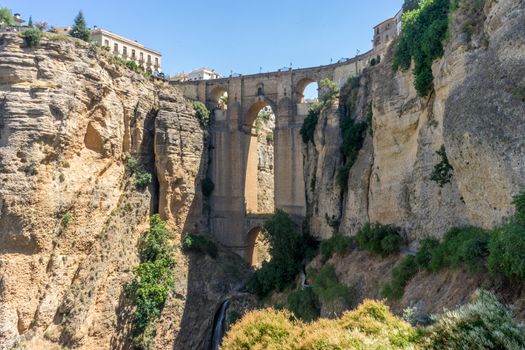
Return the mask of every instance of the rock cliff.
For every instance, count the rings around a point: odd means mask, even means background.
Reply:
[[[9,348],[17,343],[35,349],[69,347],[83,349],[126,348],[130,337],[130,308],[124,297],[124,286],[132,279],[132,268],[138,264],[137,243],[140,236],[147,228],[149,216],[158,211],[176,234],[175,239],[179,248],[182,231],[207,232],[200,186],[207,162],[203,132],[191,106],[178,91],[165,83],[149,79],[126,68],[103,51],[80,41],[57,35],[46,35],[35,49],[28,48],[17,34],[1,34],[0,39],[0,194],[0,349]],[[168,301],[172,313],[159,322],[159,342],[170,349],[178,338],[188,339],[182,332],[192,332],[191,323],[182,321],[192,312],[185,310],[187,294],[195,290],[184,278],[191,273],[194,280],[201,279],[192,270],[191,259],[178,252],[175,275],[182,281]],[[145,170],[153,174],[152,184],[144,190],[137,190],[134,179],[126,170],[126,158],[134,156]],[[229,289],[225,287],[208,298],[203,315],[203,325],[214,313],[213,307],[222,300]],[[214,268],[208,268],[209,282],[214,283]]]
[[[523,134],[525,130],[525,104],[523,99],[525,68],[525,3],[521,1],[500,1],[486,1],[479,27],[474,33],[466,33],[464,20],[459,13],[454,18],[444,56],[432,64],[436,87],[428,98],[419,98],[414,88],[412,71],[394,72],[391,67],[393,47],[380,64],[365,71],[360,78],[354,116],[359,120],[366,120],[368,103],[372,106],[372,132],[368,135],[348,178],[348,191],[342,192],[336,181],[337,168],[342,164],[340,122],[337,107],[322,114],[317,125],[314,142],[304,149],[308,205],[308,218],[311,232],[325,239],[337,231],[352,235],[364,222],[378,222],[402,227],[411,243],[427,236],[440,237],[453,226],[474,225],[489,228],[501,222],[513,212],[512,197],[525,188],[525,174]],[[454,170],[452,180],[442,188],[430,179],[434,166],[441,160],[436,153],[443,145]]]

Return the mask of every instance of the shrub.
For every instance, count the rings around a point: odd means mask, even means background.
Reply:
[[[211,178],[207,177],[202,181],[202,182],[201,186],[203,195],[206,197],[212,196],[211,195],[215,187],[215,186]]]
[[[323,306],[331,315],[335,315],[339,312],[352,306],[355,300],[355,291],[351,288],[340,283],[338,279],[333,265],[326,264],[318,271],[311,269],[307,272],[311,279],[312,288],[316,295],[317,295]]]
[[[142,237],[139,246],[139,250],[141,261],[153,261],[169,255],[172,253],[172,248],[169,243],[169,239],[172,235],[170,231],[166,227],[166,223],[160,219],[159,214],[155,214],[150,219],[150,226],[148,234]]]
[[[419,268],[425,269],[429,267],[432,257],[432,251],[441,243],[437,239],[433,238],[426,238],[421,241],[419,249],[415,256],[416,262]]]
[[[395,248],[395,241],[401,242],[401,238],[399,233],[399,229],[393,226],[389,225],[373,224],[367,223],[359,230],[356,236],[356,240],[360,248],[368,250],[376,254],[380,254],[384,256],[397,252],[399,249],[399,244]],[[392,236],[397,236],[400,238],[392,238]]]
[[[516,212],[515,216],[517,220],[523,222],[521,223],[525,223],[525,192],[522,192],[516,196],[513,197],[513,202],[511,202],[515,205],[516,211]]]
[[[343,138],[343,144],[341,148],[341,151],[344,157],[344,165],[338,169],[337,178],[338,184],[342,189],[346,190],[348,180],[349,172],[354,164],[363,145],[366,133],[367,123],[363,122],[357,122],[349,116],[346,116],[341,122],[341,126]]]
[[[341,234],[335,234],[330,238],[322,241],[320,245],[320,249],[322,257],[321,260],[324,263],[330,259],[334,253],[341,254],[345,252],[352,245],[353,241],[351,237],[348,237]]]
[[[448,159],[444,145],[442,145],[440,149],[436,153],[440,156],[441,160],[438,164],[435,165],[433,171],[431,175],[431,180],[437,183],[441,187],[450,182],[452,178],[453,174],[453,168],[449,163]]]
[[[208,128],[210,121],[210,112],[207,108],[202,102],[198,101],[194,101],[193,103],[193,107],[199,120],[201,127],[205,129]]]
[[[282,291],[295,277],[300,270],[303,259],[309,254],[311,238],[307,235],[300,233],[297,227],[288,214],[279,209],[277,209],[274,215],[265,223],[263,232],[264,238],[269,243],[269,252],[272,258],[269,262],[263,263],[262,267],[253,274],[248,284],[248,288],[258,296],[263,297],[273,290],[277,289]]]
[[[502,273],[511,280],[518,281],[525,280],[525,226],[516,222],[510,222],[510,223],[497,227],[493,232],[491,236],[488,248],[489,254],[487,265],[489,269],[492,273]]]
[[[130,175],[135,173],[139,168],[139,161],[135,158],[132,156],[128,157],[128,158],[126,162],[126,169],[127,171]]]
[[[322,106],[320,103],[315,103],[308,109],[308,114],[304,121],[300,131],[304,143],[307,144],[314,141],[314,136],[319,116],[321,112]]]
[[[151,173],[141,170],[139,170],[136,174],[136,179],[135,184],[137,188],[138,189],[142,190],[149,186],[152,181],[152,177]]]
[[[158,215],[153,215],[150,220],[150,229],[142,239],[139,246],[139,251],[141,258],[141,264],[137,267],[133,269],[134,280],[125,288],[126,295],[131,301],[135,308],[133,315],[133,325],[132,329],[133,339],[133,343],[136,347],[145,349],[149,347],[150,341],[154,335],[154,327],[150,324],[160,316],[166,300],[174,285],[173,275],[171,269],[175,266],[175,262],[171,256],[173,249],[167,238],[171,235]]]
[[[64,227],[66,227],[71,223],[72,219],[73,218],[71,213],[70,212],[66,212],[63,216],[61,221],[61,225]]]
[[[412,278],[412,277],[416,275],[418,271],[418,266],[416,262],[416,258],[414,256],[408,255],[393,269],[392,274],[392,278],[391,282],[385,284],[381,292],[382,296],[388,299],[393,300],[399,299],[403,296],[405,287]]]
[[[339,90],[336,83],[333,81],[329,79],[322,79],[319,84],[321,91],[322,89],[323,94],[320,99],[321,105],[322,105],[322,109],[330,107],[335,101],[339,96]]]
[[[213,258],[216,258],[218,254],[218,249],[215,243],[204,236],[191,234],[186,234],[184,237],[182,246],[185,251],[189,252],[193,252],[201,254],[206,254]]]
[[[497,299],[492,293],[485,291],[476,291],[473,303],[461,307],[455,311],[450,311],[441,316],[437,321],[428,331],[428,335],[424,340],[424,349],[472,349],[525,349],[525,328],[513,318],[512,310],[508,307],[499,303]]]
[[[450,0],[420,0],[418,8],[413,1],[407,3],[407,8],[414,9],[403,14],[403,18],[402,31],[396,45],[394,54],[393,69],[396,70],[400,69],[407,70],[410,66],[413,58],[415,65],[413,72],[415,77],[415,86],[418,93],[422,97],[427,96],[432,88],[433,78],[431,67],[434,59],[441,57],[444,51],[442,42],[445,38],[448,30],[448,16],[450,9]]]
[[[82,11],[80,11],[74,21],[74,24],[71,29],[69,33],[72,37],[80,39],[84,41],[89,41],[90,39],[90,31],[88,28],[84,17]]]
[[[24,39],[27,46],[31,48],[36,47],[39,43],[43,35],[43,34],[40,30],[33,28],[32,28],[22,32],[22,36]]]
[[[480,228],[472,227],[465,227],[461,228],[454,228],[447,232],[442,242],[436,247],[431,250],[431,257],[429,267],[430,270],[435,271],[448,267],[457,268],[465,266],[472,272],[482,269],[485,261],[488,255],[488,244],[490,236],[489,232]]]
[[[299,290],[295,291],[289,294],[287,300],[287,309],[291,311],[296,317],[306,322],[310,322],[316,320],[320,315],[320,307],[318,298],[312,288],[306,288]]]

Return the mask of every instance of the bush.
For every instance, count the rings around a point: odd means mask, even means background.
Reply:
[[[304,258],[310,254],[311,247],[310,246],[311,238],[307,235],[300,233],[297,227],[288,214],[279,209],[277,209],[274,215],[265,223],[263,232],[264,238],[269,244],[269,252],[272,258],[269,262],[263,263],[262,267],[253,274],[248,284],[248,288],[254,293],[261,297],[265,296],[270,292],[276,289],[282,291],[288,284],[292,282],[299,271]]]
[[[349,173],[356,160],[363,145],[366,134],[367,126],[367,122],[357,122],[349,116],[346,116],[341,122],[341,126],[343,138],[343,144],[341,148],[341,151],[344,157],[344,165],[338,169],[337,180],[340,187],[345,190],[347,189],[347,185]]]
[[[416,257],[409,255],[404,258],[392,271],[392,279],[390,283],[386,283],[381,291],[381,295],[386,298],[390,300],[395,300],[399,299],[403,296],[405,287],[412,278],[412,277],[416,275],[418,271],[418,266],[416,262]]]
[[[518,195],[513,197],[513,202],[511,202],[515,205],[516,211],[515,218],[522,223],[525,223],[525,192],[523,192]]]
[[[194,101],[193,103],[193,107],[199,120],[200,124],[202,128],[206,129],[209,127],[210,119],[210,112],[207,108],[202,102],[198,101]]]
[[[166,228],[164,223],[157,214],[150,218],[150,229],[142,239],[139,246],[139,251],[141,259],[141,264],[137,267],[133,269],[134,280],[125,288],[126,295],[131,301],[135,308],[133,315],[133,325],[132,330],[134,347],[146,349],[154,335],[154,328],[151,323],[160,316],[166,300],[174,285],[173,273],[171,269],[175,266],[175,262],[171,256],[173,249],[168,240],[170,233]]]
[[[429,267],[432,257],[432,251],[441,243],[437,239],[433,238],[426,238],[421,241],[419,249],[415,256],[416,262],[419,268],[423,269],[427,269]]]
[[[201,186],[203,195],[206,197],[212,196],[211,195],[215,187],[215,186],[211,178],[207,177],[202,181],[202,182]]]
[[[341,311],[350,308],[355,303],[355,291],[351,288],[340,283],[338,279],[333,265],[326,264],[318,271],[311,269],[307,272],[311,279],[312,289],[318,297],[323,306],[331,315],[335,315]]]
[[[151,173],[141,170],[139,170],[136,174],[136,178],[135,185],[137,189],[142,190],[149,186],[152,181],[152,177]]]
[[[393,315],[385,304],[374,301],[365,301],[356,310],[345,313],[340,319],[329,320],[323,319],[307,324],[297,320],[287,311],[277,311],[270,309],[249,312],[227,332],[223,341],[222,349],[235,350],[256,349],[317,350],[356,349],[407,349],[414,348],[416,332],[410,325]]]
[[[300,131],[304,143],[307,144],[314,141],[314,137],[315,131],[322,107],[320,103],[315,103],[308,109],[308,114],[304,121]]]
[[[63,216],[61,221],[61,225],[64,227],[66,227],[71,223],[72,219],[73,218],[71,213],[70,212],[66,212]]]
[[[525,280],[525,226],[516,222],[510,222],[510,223],[497,227],[493,232],[491,236],[488,248],[489,254],[487,265],[489,269],[493,273],[502,273],[511,280],[516,281],[521,281]]]
[[[126,170],[130,175],[134,174],[138,169],[139,171],[139,161],[135,158],[133,156],[129,156],[126,162]]]
[[[473,303],[461,307],[455,311],[450,311],[441,316],[434,325],[429,328],[428,335],[424,340],[424,349],[509,349],[525,349],[525,327],[514,319],[510,308],[498,302],[497,298],[492,293],[485,291],[476,291]]]
[[[296,317],[306,322],[310,322],[316,320],[320,315],[320,308],[319,301],[317,296],[314,292],[312,288],[306,288],[293,292],[288,295],[287,302],[287,309],[291,311]]]
[[[334,253],[341,254],[345,252],[348,248],[352,246],[353,241],[351,237],[348,237],[341,234],[335,234],[330,238],[322,241],[320,245],[320,249],[322,257],[321,260],[324,263],[330,259]]]
[[[431,257],[429,265],[429,269],[433,271],[437,271],[443,268],[449,267],[454,268],[458,268],[465,265],[469,271],[474,272],[483,269],[485,261],[488,255],[488,244],[490,237],[489,232],[480,228],[472,227],[465,227],[463,228],[455,228],[447,232],[442,242],[436,247],[431,250]]]
[[[43,34],[40,30],[33,28],[32,28],[22,32],[22,36],[24,39],[27,46],[31,48],[36,47],[39,43],[43,35]]]
[[[373,224],[367,223],[359,230],[356,236],[356,240],[360,248],[371,251],[371,252],[385,256],[399,251],[399,247],[401,240],[399,229],[393,226],[389,225]],[[392,237],[396,236],[400,238]]]
[[[436,152],[441,158],[440,162],[434,166],[434,169],[431,175],[431,180],[437,183],[441,187],[450,182],[452,178],[453,174],[453,168],[449,163],[448,159],[444,145],[442,145],[440,149]]]
[[[441,57],[444,52],[442,43],[446,36],[448,29],[448,17],[450,10],[450,0],[422,0],[416,9],[414,2],[407,3],[407,8],[415,8],[403,14],[403,18],[402,31],[396,45],[394,54],[393,69],[396,70],[400,69],[405,70],[410,69],[412,58],[415,63],[415,67],[413,71],[415,78],[415,86],[419,95],[423,97],[428,95],[432,88],[433,78],[431,67],[434,59]]]
[[[191,234],[186,234],[184,237],[182,246],[185,251],[189,252],[193,252],[201,254],[206,254],[213,258],[216,258],[218,254],[218,249],[215,243],[204,236]]]

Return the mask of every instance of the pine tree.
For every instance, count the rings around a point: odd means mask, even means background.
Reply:
[[[78,38],[85,41],[89,41],[90,37],[90,32],[88,28],[87,27],[82,11],[81,10],[75,19],[75,23],[73,27],[71,29],[69,33],[72,37]]]
[[[29,17],[28,25],[29,27],[33,27],[33,25],[32,16]]]

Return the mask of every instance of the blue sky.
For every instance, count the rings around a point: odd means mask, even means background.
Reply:
[[[25,20],[31,15],[34,21],[45,21],[55,26],[71,24],[78,11],[82,8],[89,26],[95,25],[139,41],[163,54],[163,71],[172,75],[183,71],[187,72],[203,66],[214,68],[225,76],[234,73],[248,74],[274,70],[291,65],[295,68],[314,66],[330,63],[331,58],[335,61],[341,58],[355,56],[357,48],[363,52],[371,48],[372,26],[394,15],[402,4],[404,0],[315,0],[224,0],[220,1],[198,0],[125,0],[0,0],[0,5],[21,13]]]

